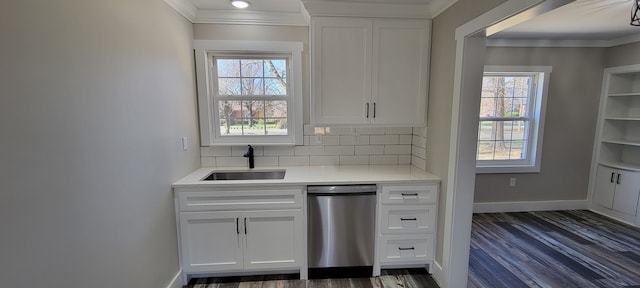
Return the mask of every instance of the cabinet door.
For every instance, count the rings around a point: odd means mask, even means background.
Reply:
[[[243,223],[247,229],[241,232],[245,233],[246,230],[244,245],[245,249],[244,258],[244,265],[245,269],[299,268],[301,265],[302,232],[301,221],[302,216],[300,210],[291,210],[289,211],[245,211],[243,214]]]
[[[604,207],[609,208],[613,208],[613,202],[615,185],[616,170],[608,167],[602,166],[598,166],[596,174],[596,180],[593,198],[593,202]]]
[[[419,126],[426,124],[426,108],[428,69],[429,33],[429,22],[418,20],[375,20],[373,26],[373,49],[372,74],[373,80],[372,97],[375,104],[375,116],[372,121],[376,124]]]
[[[364,124],[369,123],[367,108],[371,93],[371,53],[372,21],[369,19],[320,17],[312,19],[312,37],[313,41],[312,60],[312,99],[315,124]]]
[[[239,220],[240,222],[241,212],[187,212],[180,215],[181,252],[183,264],[183,270],[186,272],[202,272],[228,270],[240,270],[243,266],[242,259],[241,238]]]
[[[616,176],[616,183],[617,183],[613,200],[613,209],[620,212],[631,215],[636,215],[639,194],[640,192],[640,173],[622,170],[618,170],[618,174]]]

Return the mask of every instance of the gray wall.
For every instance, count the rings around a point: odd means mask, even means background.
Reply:
[[[521,48],[487,47],[485,65],[553,66],[550,79],[543,139],[541,167],[541,173],[511,174],[478,174],[476,178],[475,202],[498,202],[564,200],[582,200],[587,198],[588,182],[601,87],[603,69],[606,49],[602,48]],[[517,178],[517,187],[508,187],[510,177]]]
[[[179,270],[171,183],[198,167],[199,161],[192,51],[192,25],[161,0],[93,0],[75,1],[21,0],[4,1],[0,13],[0,163],[0,234],[0,287],[11,287],[166,287]],[[181,142],[183,135],[190,138],[189,150],[183,153]]]
[[[439,211],[438,231],[444,231],[445,214],[444,205],[448,196],[444,193],[447,189],[446,184],[449,165],[449,156],[452,102],[456,45],[455,36],[455,29],[478,16],[506,1],[504,0],[479,1],[471,0],[460,0],[445,11],[433,19],[431,48],[430,79],[427,130],[426,166],[427,170],[441,177],[442,181],[440,200],[441,205]],[[443,232],[438,234],[436,253],[436,261],[442,263]]]
[[[637,42],[629,44],[612,47],[607,49],[606,53],[605,64],[605,68],[610,67],[623,66],[625,65],[640,64],[640,42]]]

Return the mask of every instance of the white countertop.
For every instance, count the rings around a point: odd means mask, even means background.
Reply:
[[[250,185],[271,184],[329,185],[348,184],[366,184],[370,183],[381,184],[388,183],[421,182],[440,182],[441,179],[437,176],[411,165],[359,165],[357,166],[287,166],[261,167],[253,169],[243,168],[223,168],[209,167],[201,168],[174,183],[173,188],[196,187],[204,187]],[[200,181],[214,171],[246,171],[283,170],[287,170],[284,179],[270,180],[234,180]]]

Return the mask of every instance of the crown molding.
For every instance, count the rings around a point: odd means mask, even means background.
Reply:
[[[353,17],[370,17],[393,18],[407,18],[432,19],[430,4],[400,4],[378,3],[349,2],[329,1],[304,0],[302,2],[305,8],[311,16],[320,16]]]
[[[640,33],[632,35],[608,40],[573,40],[551,39],[492,39],[488,38],[486,41],[486,46],[501,47],[585,47],[604,48],[617,46],[631,43],[640,42]]]
[[[164,0],[165,4],[166,3],[191,22],[193,22],[196,17],[198,10],[190,1],[186,0]]]
[[[296,13],[267,12],[228,10],[198,10],[195,19],[191,22],[196,23],[234,24],[267,25],[301,26],[309,26],[309,16],[302,12]]]
[[[430,13],[431,17],[434,18],[443,12],[457,2],[459,0],[433,0],[429,3]]]

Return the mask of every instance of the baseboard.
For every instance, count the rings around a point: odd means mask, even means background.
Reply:
[[[172,279],[167,287],[168,288],[181,288],[182,286],[182,279],[181,274],[182,276],[182,270],[179,270],[175,276]]]
[[[556,201],[535,201],[513,202],[498,202],[474,203],[473,210],[474,213],[488,213],[511,212],[540,211],[565,210],[572,210],[589,209],[589,200],[558,200]]]
[[[438,262],[434,260],[432,265],[433,265],[432,269],[430,266],[432,273],[431,277],[435,280],[439,287],[446,287],[442,284],[445,282],[443,278],[444,278],[444,276],[443,271],[441,266]]]

